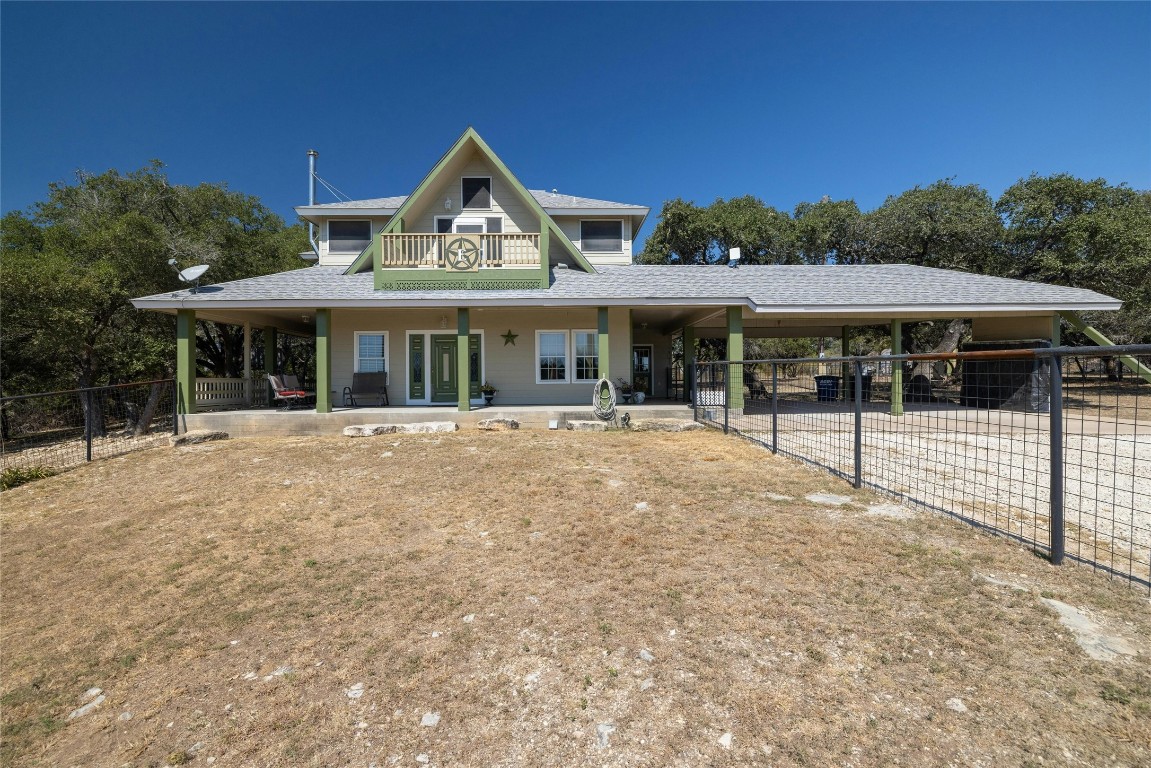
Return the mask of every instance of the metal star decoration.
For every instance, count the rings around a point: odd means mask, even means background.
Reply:
[[[502,337],[504,340],[504,345],[506,346],[509,344],[515,346],[515,341],[519,334],[515,334],[509,329],[506,334],[503,334]]]

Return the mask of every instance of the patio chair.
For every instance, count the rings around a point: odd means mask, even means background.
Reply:
[[[344,388],[343,393],[344,406],[357,407],[365,406],[370,404],[379,407],[390,405],[387,389],[388,375],[385,371],[376,373],[354,373],[352,386]]]
[[[315,403],[315,393],[306,391],[300,388],[297,376],[291,375],[281,377],[269,374],[268,379],[273,391],[273,401],[284,405],[284,410],[289,410],[298,406],[306,406]]]

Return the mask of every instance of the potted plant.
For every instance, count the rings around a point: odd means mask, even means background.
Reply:
[[[622,377],[618,377],[615,381],[615,385],[625,404],[631,401],[633,390],[631,382]]]
[[[491,406],[494,396],[499,391],[494,385],[486,381],[481,385],[480,390],[483,395],[486,404]]]

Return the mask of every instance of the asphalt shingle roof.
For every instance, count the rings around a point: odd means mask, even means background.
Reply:
[[[1066,309],[1119,309],[1119,301],[1090,290],[907,265],[826,265],[822,266],[746,265],[734,270],[721,266],[630,265],[601,267],[594,275],[570,269],[554,269],[552,285],[548,289],[482,290],[375,291],[371,272],[345,275],[342,267],[311,267],[200,288],[199,293],[183,290],[136,299],[136,306],[146,308],[243,306],[269,303],[287,306],[375,306],[426,304],[497,304],[501,302],[546,305],[593,305],[597,302],[648,304],[694,303],[707,304],[746,302],[761,312],[807,310],[830,312],[890,307],[913,307],[928,311],[953,306],[994,308],[1008,306],[1047,310]]]
[[[601,209],[605,208],[634,209],[637,213],[649,210],[644,206],[573,196],[540,190],[528,190],[541,206],[547,209]],[[323,209],[343,210],[348,209],[397,209],[406,201],[406,196],[398,196],[320,204],[308,207]]]

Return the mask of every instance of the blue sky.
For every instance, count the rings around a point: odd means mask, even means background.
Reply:
[[[527,186],[652,206],[647,235],[664,200],[680,196],[706,205],[716,198],[752,194],[786,211],[803,201],[853,198],[867,211],[889,196],[946,177],[983,186],[994,196],[1026,174],[1063,172],[1151,189],[1151,3],[590,3],[507,4],[263,3],[0,3],[0,7],[0,208],[8,212],[44,198],[49,182],[71,179],[73,171],[131,170],[160,158],[176,183],[221,182],[256,197],[289,220],[307,195],[306,149],[319,150],[319,173],[354,199],[408,193],[467,125],[472,124]]]

